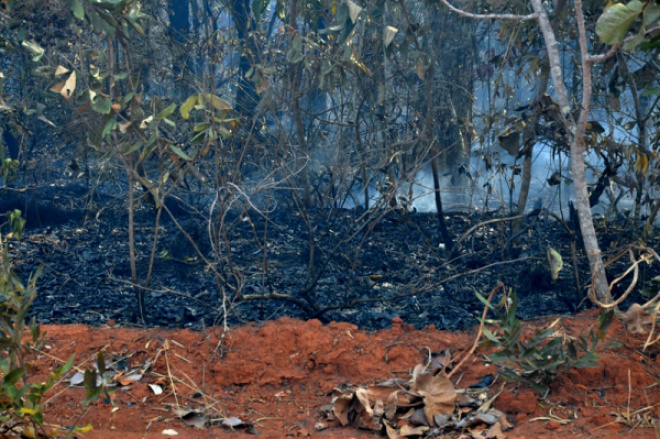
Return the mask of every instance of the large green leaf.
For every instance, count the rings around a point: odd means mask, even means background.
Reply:
[[[596,24],[596,33],[604,43],[613,45],[622,43],[630,27],[634,24],[641,12],[644,6],[642,2],[638,0],[633,0],[627,4],[618,3],[611,6],[601,15]]]

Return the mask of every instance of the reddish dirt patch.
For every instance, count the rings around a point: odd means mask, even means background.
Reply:
[[[103,348],[107,359],[123,357],[133,370],[152,364],[143,379],[112,393],[112,404],[100,399],[86,408],[80,407],[85,390],[59,385],[47,397],[46,412],[49,423],[61,425],[93,425],[93,430],[77,437],[88,438],[163,438],[162,430],[173,429],[183,438],[256,437],[243,431],[231,432],[218,426],[202,429],[191,428],[173,415],[174,404],[205,409],[216,418],[236,416],[255,425],[259,437],[277,439],[292,437],[344,438],[373,437],[373,433],[346,427],[315,431],[315,424],[321,420],[319,407],[330,402],[327,392],[342,384],[371,384],[396,376],[407,377],[411,369],[424,359],[428,348],[435,352],[448,348],[456,359],[471,347],[476,330],[460,333],[448,333],[431,328],[416,330],[395,318],[390,330],[366,333],[347,323],[335,323],[325,326],[314,320],[306,322],[285,318],[262,325],[232,328],[220,343],[221,330],[216,328],[203,331],[149,329],[145,330],[110,327],[92,328],[80,325],[47,326],[47,349],[36,361],[36,375],[45,374],[75,352],[77,365],[81,371],[93,362],[97,351]],[[660,436],[660,407],[658,347],[642,352],[643,338],[629,335],[616,321],[607,336],[614,335],[624,345],[616,350],[602,352],[602,368],[571,370],[559,376],[548,397],[541,402],[537,393],[519,383],[507,383],[494,406],[506,413],[515,428],[506,432],[506,438],[619,438],[624,437],[655,438]],[[460,389],[494,371],[494,366],[484,365],[482,351],[478,350],[452,378]],[[595,323],[597,316],[593,311],[563,320],[569,334],[577,334]],[[157,397],[147,385],[156,382],[164,383],[165,392]],[[489,390],[490,395],[496,394],[504,383],[499,377]],[[630,426],[617,422],[617,414],[622,419],[630,409]],[[546,325],[549,320],[540,320],[529,325]]]

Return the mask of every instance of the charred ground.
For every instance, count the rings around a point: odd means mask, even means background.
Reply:
[[[588,282],[588,265],[568,213],[553,216],[538,212],[526,216],[515,230],[513,221],[499,221],[498,213],[450,212],[445,219],[460,246],[452,251],[441,245],[436,215],[372,210],[294,210],[284,205],[265,211],[248,208],[227,213],[223,218],[223,233],[213,246],[210,241],[204,208],[193,213],[180,204],[170,206],[176,222],[164,215],[158,225],[159,237],[154,248],[155,213],[145,202],[136,211],[136,254],[141,283],[145,277],[152,249],[156,249],[152,278],[145,292],[147,325],[202,328],[222,322],[222,288],[227,294],[228,324],[269,320],[284,316],[328,321],[346,321],[368,329],[385,328],[397,316],[419,328],[432,324],[442,329],[454,330],[472,326],[483,308],[474,291],[486,292],[500,281],[518,292],[520,318],[575,312],[586,305],[583,285]],[[26,277],[42,264],[46,266],[39,280],[39,295],[31,311],[44,323],[81,323],[97,325],[112,321],[127,324],[135,323],[136,307],[135,293],[130,281],[126,207],[122,197],[92,196],[82,187],[47,187],[33,190],[5,191],[0,210],[23,209],[28,220],[23,240],[11,242],[9,249],[19,275]],[[608,251],[607,259],[616,258],[633,239],[631,229],[624,216],[616,220],[598,222],[602,247]],[[546,252],[549,245],[562,255],[563,267],[557,280],[552,281]],[[657,270],[652,266],[642,268],[639,285],[648,287]],[[624,272],[627,260],[620,257],[611,273]],[[214,263],[217,275],[208,265]]]

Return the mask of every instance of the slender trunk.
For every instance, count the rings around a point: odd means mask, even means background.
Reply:
[[[301,154],[305,156],[302,160],[297,160],[301,169],[296,169],[300,174],[300,178],[302,189],[302,199],[303,205],[307,208],[312,207],[311,196],[311,186],[308,172],[309,166],[310,154],[306,137],[300,102],[300,75],[302,71],[297,63],[290,63],[288,68],[289,70],[289,83],[292,102],[292,107],[293,119],[295,127],[296,139],[298,146],[296,154],[298,156]],[[289,5],[289,42],[291,46],[294,38],[298,35],[297,24],[297,0],[290,0]]]
[[[562,116],[566,119],[567,130],[572,136],[570,148],[571,163],[576,201],[575,205],[577,210],[584,246],[590,265],[596,297],[602,301],[609,301],[607,295],[608,285],[601,252],[598,242],[589,201],[584,156],[585,152],[585,144],[584,139],[588,115],[590,111],[592,87],[591,67],[589,61],[585,26],[581,0],[574,0],[577,19],[582,66],[582,102],[579,118],[576,125],[571,119],[571,110],[567,92],[563,78],[557,42],[545,9],[541,0],[530,0],[534,10],[538,15],[538,21],[546,46],[553,83]]]
[[[517,210],[519,214],[523,214],[526,208],[531,184],[532,166],[533,151],[537,138],[536,132],[540,114],[540,110],[535,108],[532,118],[527,125],[523,133],[523,148],[524,158],[522,172],[520,193],[517,202]],[[537,93],[536,101],[538,102],[542,96],[546,93],[550,74],[550,69],[546,59],[542,67],[539,89]],[[517,232],[521,221],[514,222],[514,231]]]
[[[626,81],[631,92],[633,100],[638,131],[638,137],[637,156],[643,154],[647,155],[647,140],[646,119],[643,113],[636,84],[628,68],[626,60],[622,54],[618,54],[618,64],[624,80]],[[642,198],[646,180],[645,174],[637,170],[635,171],[637,183],[634,212],[633,215],[633,240],[637,239],[639,235],[639,221],[641,213]]]
[[[452,237],[446,225],[444,218],[444,212],[442,203],[440,179],[439,174],[440,170],[437,162],[439,153],[432,133],[433,119],[433,95],[433,88],[434,68],[432,64],[426,73],[426,91],[427,95],[426,106],[426,116],[424,137],[427,143],[429,151],[431,155],[431,162],[434,186],[434,193],[440,232],[447,250],[453,250],[453,242]]]

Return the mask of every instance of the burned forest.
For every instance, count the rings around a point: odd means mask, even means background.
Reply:
[[[4,339],[0,374],[11,388],[0,391],[21,421],[0,424],[9,438],[28,424],[45,434],[43,415],[30,409],[61,378],[87,392],[85,401],[111,400],[112,386],[127,387],[126,376],[150,376],[149,386],[169,386],[177,406],[173,416],[253,434],[259,423],[198,409],[182,414],[169,364],[167,383],[146,372],[174,346],[167,341],[138,369],[114,369],[101,345],[87,372],[66,362],[44,384],[21,384],[28,352],[44,352],[41,325],[57,334],[73,334],[80,325],[108,346],[102,331],[115,328],[127,342],[141,331],[160,330],[203,345],[185,330],[199,331],[215,342],[209,362],[232,357],[231,339],[242,343],[275,326],[294,335],[296,346],[315,351],[297,367],[337,375],[337,382],[316,385],[333,401],[314,415],[319,425],[297,424],[297,437],[347,425],[396,437],[432,437],[446,431],[491,439],[541,413],[531,410],[511,424],[513,411],[472,399],[470,392],[491,386],[494,378],[530,388],[539,400],[562,393],[556,383],[575,371],[600,365],[602,352],[618,352],[611,331],[629,338],[625,360],[658,347],[656,322],[660,308],[660,157],[659,7],[655,2],[600,3],[583,0],[475,1],[427,0],[167,0],[1,0],[0,5],[0,220]],[[395,364],[410,368],[410,376],[391,378],[377,362],[352,377],[373,381],[343,386],[337,358],[317,359],[328,345],[308,345],[304,334],[328,328],[334,339],[357,344],[354,333],[373,344],[386,365],[407,331],[439,344],[442,331],[466,331],[459,352],[418,345]],[[614,424],[660,428],[650,411],[636,425],[627,411]],[[463,365],[477,384],[461,390],[455,379]],[[248,371],[250,384],[238,376],[221,386],[249,386],[260,379]],[[499,368],[497,373],[475,368],[475,357]],[[566,426],[573,413],[544,419]],[[352,344],[348,354],[359,357],[361,346]],[[268,332],[284,348],[289,340]],[[381,346],[394,333],[397,341]]]

